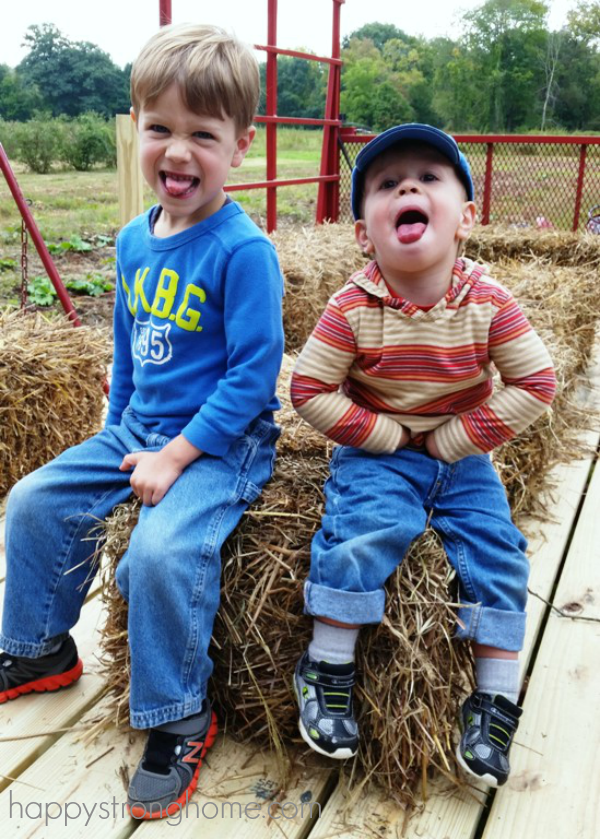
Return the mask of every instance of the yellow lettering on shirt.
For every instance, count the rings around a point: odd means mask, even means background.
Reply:
[[[135,277],[134,288],[134,293],[135,297],[133,314],[137,314],[138,304],[138,300],[140,301],[145,312],[148,313],[152,310],[146,298],[143,289],[144,282],[151,268],[146,267],[142,274],[141,269],[137,269]]]
[[[152,315],[162,319],[168,318],[172,309],[178,285],[179,275],[171,269],[163,268],[159,280],[155,294],[151,311]]]
[[[177,312],[175,319],[176,324],[181,328],[188,331],[201,331],[202,327],[197,325],[200,319],[200,312],[190,307],[188,308],[190,301],[190,297],[195,296],[202,303],[206,301],[206,295],[203,289],[190,283],[186,288],[184,299]]]

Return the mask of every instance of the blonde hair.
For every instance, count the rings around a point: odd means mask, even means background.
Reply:
[[[148,41],[133,64],[131,76],[131,98],[134,111],[138,114],[143,105],[150,105],[174,82],[178,84],[185,104],[192,112],[220,118],[226,115],[233,119],[237,130],[242,131],[250,126],[258,106],[260,80],[258,63],[250,47],[217,26],[189,24],[165,26]]]

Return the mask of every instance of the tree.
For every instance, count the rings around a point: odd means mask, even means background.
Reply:
[[[568,13],[567,17],[570,31],[574,37],[587,42],[598,42],[600,39],[600,0],[591,0],[587,2],[580,0],[576,8]]]
[[[285,116],[303,118],[324,118],[327,77],[327,68],[320,63],[309,59],[303,59],[290,56],[279,56],[277,62],[278,85],[277,110],[280,115]],[[266,107],[266,64],[262,63],[260,67],[261,75],[261,97],[259,105],[259,113],[265,113]]]
[[[24,41],[31,49],[16,70],[27,85],[38,89],[43,99],[44,105],[54,116],[63,114],[73,116],[89,111],[94,111],[105,116],[111,116],[118,112],[127,112],[129,108],[128,80],[126,74],[115,65],[107,54],[89,42],[69,42],[52,23],[29,27]]]
[[[41,109],[43,105],[43,100],[36,86],[26,86],[18,73],[14,70],[5,65],[0,65],[0,118],[7,121],[12,120],[22,121],[31,118],[35,111]]]
[[[387,41],[394,39],[398,39],[408,43],[416,40],[397,28],[393,24],[371,23],[365,25],[344,38],[342,42],[342,48],[347,50],[352,40],[370,40],[377,50],[382,50]]]
[[[547,34],[546,21],[548,6],[540,0],[488,0],[483,5],[466,14],[464,18],[467,28],[465,39],[466,45],[478,65],[479,71],[473,82],[481,87],[483,107],[479,115],[482,130],[511,130],[536,124],[539,111],[537,92],[544,87],[543,73]]]

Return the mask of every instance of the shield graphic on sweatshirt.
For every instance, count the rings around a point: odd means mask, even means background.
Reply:
[[[169,362],[173,355],[173,349],[169,337],[171,323],[156,325],[151,320],[145,321],[135,320],[132,336],[132,356],[139,361],[141,365],[150,364],[161,365]]]

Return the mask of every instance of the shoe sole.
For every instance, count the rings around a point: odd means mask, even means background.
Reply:
[[[460,752],[460,745],[456,747],[455,755],[461,767],[466,774],[475,779],[482,781],[491,787],[495,788],[499,788],[500,785],[497,778],[490,774],[479,775],[472,770],[465,761]]]
[[[79,658],[77,664],[72,669],[56,675],[46,677],[12,688],[0,693],[0,704],[10,700],[14,700],[20,696],[32,692],[52,692],[68,686],[74,683],[81,677],[83,670],[83,662]]]
[[[216,738],[218,728],[216,715],[213,710],[210,725],[204,740],[204,744],[193,776],[188,787],[184,790],[176,801],[172,802],[165,808],[155,812],[148,812],[146,807],[127,806],[127,810],[130,815],[137,819],[146,820],[166,818],[180,811],[183,804],[187,803],[191,795],[196,788],[199,774],[205,756],[208,750],[213,744]]]
[[[343,760],[356,756],[356,750],[353,751],[349,748],[338,749],[332,753],[320,748],[307,732],[301,717],[298,719],[299,731],[304,741],[316,752],[324,756],[338,760]],[[300,705],[300,701],[296,684],[294,678],[293,683],[293,688],[299,707]]]

